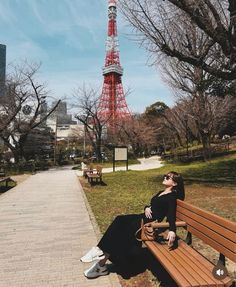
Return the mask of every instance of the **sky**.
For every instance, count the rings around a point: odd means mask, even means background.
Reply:
[[[46,83],[49,90],[54,98],[70,99],[71,95],[76,88],[84,85],[91,85],[101,91],[103,82],[102,67],[105,61],[105,44],[107,33],[108,18],[107,13],[107,0],[0,0],[0,43],[7,45],[7,65],[18,63],[26,59],[30,62],[42,62],[39,76],[42,81]],[[133,112],[144,112],[146,107],[157,101],[162,101],[171,106],[175,100],[170,90],[162,80],[157,69],[147,65],[148,53],[129,37],[132,30],[128,23],[124,21],[118,10],[117,24],[120,49],[120,59],[124,72],[122,79],[124,90],[130,89],[132,91],[127,98],[129,109]]]

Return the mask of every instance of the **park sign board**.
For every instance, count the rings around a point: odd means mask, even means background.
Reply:
[[[115,162],[118,161],[125,161],[126,163],[126,170],[128,170],[128,148],[126,147],[114,147],[113,154],[113,173],[115,170]]]
[[[123,161],[127,161],[128,157],[127,155],[128,155],[127,151],[127,147],[116,147],[114,151],[115,155],[115,161],[119,161],[117,160]]]

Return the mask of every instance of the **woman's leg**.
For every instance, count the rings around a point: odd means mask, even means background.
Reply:
[[[110,256],[110,254],[109,254],[105,252],[104,251],[104,256],[105,256],[103,260],[102,258],[99,262],[99,265],[102,266],[104,266],[109,258]]]
[[[133,214],[129,215],[118,215],[110,225],[97,245],[104,253],[108,253],[110,256],[110,260],[115,264],[117,260],[119,261],[126,260],[128,254],[136,244],[141,246],[138,241],[136,241],[135,237],[135,233],[140,226],[141,219],[142,215],[138,214]]]
[[[105,256],[103,251],[98,247],[96,246],[97,247],[92,247],[85,255],[80,258],[80,261],[83,262],[92,262],[92,261],[104,259]]]
[[[108,253],[104,253],[104,258],[99,261],[95,263],[88,269],[84,271],[84,275],[89,279],[98,278],[96,277],[107,275],[109,274],[109,271],[106,265],[105,266],[107,259],[108,261],[109,255]]]
[[[129,251],[136,243],[134,235],[138,227],[140,227],[140,223],[141,215],[124,215],[120,216],[117,216],[113,222],[110,225],[99,242],[97,246],[99,248],[103,251],[104,258],[100,260],[96,263],[92,265],[89,269],[84,272],[84,275],[88,278],[95,278],[100,276],[107,275],[109,272],[105,264],[108,258],[114,263],[121,264],[127,261]]]

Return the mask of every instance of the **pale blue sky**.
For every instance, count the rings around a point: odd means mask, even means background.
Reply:
[[[105,43],[107,31],[107,0],[0,0],[0,43],[7,45],[7,63],[18,62],[26,58],[30,61],[42,61],[40,76],[47,84],[54,97],[62,98],[66,95],[70,96],[74,88],[81,86],[85,83],[93,85],[101,90],[103,82],[102,69],[105,58]],[[139,47],[135,42],[131,41],[127,35],[131,30],[121,17],[118,10],[118,29],[120,48],[120,60],[124,69],[123,82],[124,89],[131,88],[132,92],[126,100],[132,112],[143,112],[147,106],[159,100],[169,105],[173,104],[173,97],[167,86],[162,82],[157,70],[146,65],[148,56],[144,49]]]

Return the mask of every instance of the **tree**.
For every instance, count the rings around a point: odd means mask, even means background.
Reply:
[[[26,160],[37,159],[43,159],[51,157],[53,157],[53,144],[54,136],[52,130],[48,127],[44,126],[46,127],[37,127],[30,131],[23,147],[23,151],[24,157]]]
[[[40,65],[38,64],[30,64],[26,62],[22,65],[13,67],[13,71],[11,75],[9,75],[6,84],[6,90],[5,95],[0,104],[0,115],[1,119],[0,132],[0,136],[4,143],[12,152],[16,163],[25,158],[24,157],[24,146],[32,130],[42,125],[45,121],[54,111],[60,102],[60,99],[49,111],[45,111],[45,106],[48,95],[45,85],[38,82],[36,78]]]
[[[128,121],[123,122],[123,123],[120,130],[119,129],[118,139],[119,137],[120,144],[131,145],[133,151],[136,156],[140,156],[143,152],[146,154],[150,152],[153,147],[156,147],[156,132],[157,128],[153,123],[151,124],[147,121],[145,116],[143,115],[136,114]]]
[[[215,77],[227,80],[232,80],[236,79],[236,21],[235,17],[236,7],[235,0],[168,0],[164,1],[134,0],[120,0],[120,6],[124,16],[133,27],[140,42],[153,56],[153,63],[156,64],[163,55],[178,59],[180,61],[202,69]],[[192,48],[195,44],[195,39],[190,32],[193,26],[201,33],[204,41],[204,46],[195,53],[193,53]]]
[[[159,101],[149,106],[145,109],[145,116],[153,118],[154,117],[159,117],[163,115],[166,109],[168,109],[168,106],[164,103]]]
[[[197,67],[193,67],[183,62],[181,62],[175,59],[172,59],[164,62],[162,69],[164,73],[164,77],[167,82],[175,91],[175,93],[179,100],[178,100],[177,104],[172,111],[177,110],[176,117],[172,122],[172,126],[178,126],[183,136],[184,134],[187,142],[188,142],[190,134],[199,139],[203,146],[204,159],[207,160],[210,156],[210,145],[213,137],[226,126],[235,105],[236,99],[230,95],[225,94],[220,97],[215,97],[212,93],[212,86],[215,82],[215,78],[203,70]]]
[[[76,117],[84,126],[85,132],[88,137],[91,144],[94,150],[96,157],[99,162],[102,160],[101,149],[102,137],[106,130],[106,125],[109,120],[103,121],[99,116],[99,96],[98,91],[91,87],[82,86],[84,87],[78,87],[74,92],[74,97],[76,101],[75,106],[78,109]]]
[[[225,135],[233,136],[236,135],[236,120],[235,122],[236,114],[236,101],[232,101],[230,104],[230,112],[225,116],[224,125],[220,124],[218,125],[217,129],[219,137],[221,138]]]
[[[182,61],[177,58],[164,56],[162,55],[159,66],[162,66],[162,75],[169,85],[182,100],[172,109],[168,109],[163,115],[165,119],[164,124],[168,131],[172,133],[172,138],[177,140],[181,146],[185,142],[188,147],[190,133],[199,139],[203,145],[204,157],[206,160],[210,152],[211,135],[215,133],[215,128],[220,122],[223,126],[222,116],[225,116],[229,110],[229,98],[225,99],[226,92],[232,85],[232,81],[220,79],[220,80],[208,72],[204,71],[201,67],[197,67],[187,62]],[[208,37],[192,20],[187,18],[186,15],[182,15],[182,20],[178,21],[178,29],[185,33],[189,39],[187,47],[189,57],[204,56],[205,61],[213,67],[218,65],[218,59],[212,57],[217,51],[216,47],[212,47],[211,54],[203,54],[208,48]],[[216,93],[222,98],[214,100],[211,96]],[[170,26],[168,33],[175,31],[175,26]],[[176,42],[174,44],[180,48],[180,43]],[[215,102],[222,104],[215,107]],[[191,125],[192,131],[189,127],[191,122],[195,123]],[[225,110],[219,109],[224,106]],[[217,110],[217,115],[213,112]],[[174,39],[174,34],[171,34]]]

